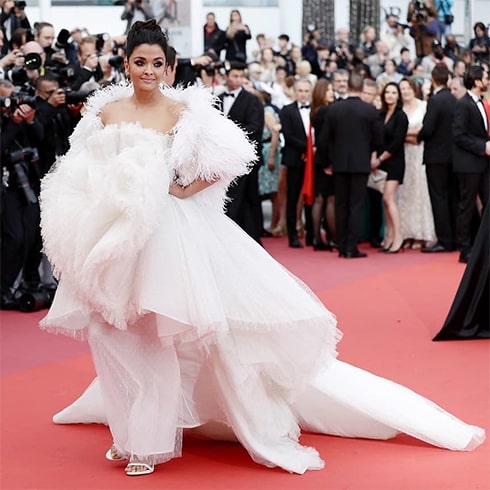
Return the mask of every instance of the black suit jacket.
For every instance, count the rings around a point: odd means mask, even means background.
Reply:
[[[425,116],[424,115],[423,126],[418,134],[417,138],[419,142],[424,141],[424,152],[423,161],[426,165],[435,164],[450,164],[453,158],[451,141],[452,137],[452,122],[454,109],[456,102],[456,98],[450,93],[449,89],[443,88],[429,99]]]
[[[237,96],[228,114],[228,118],[234,122],[244,130],[248,137],[255,145],[258,158],[256,164],[260,165],[262,162],[262,136],[264,124],[264,109],[262,104],[257,97],[244,89],[242,89]],[[220,109],[223,110],[223,105],[224,93],[219,96],[221,103]]]
[[[456,102],[453,117],[453,168],[455,172],[462,173],[483,173],[487,171],[489,167],[489,158],[485,153],[485,145],[489,138],[488,132],[485,128],[482,116],[477,106],[468,93]]]
[[[280,113],[281,126],[285,142],[283,150],[282,164],[288,167],[300,167],[304,165],[304,158],[307,146],[307,136],[297,103],[294,102],[283,107]]]
[[[364,102],[358,97],[348,97],[347,99],[332,103],[326,112],[326,120],[321,134],[316,143],[321,152],[329,154],[333,167],[333,172],[362,173],[368,174],[371,170],[371,153],[379,149],[383,144],[383,126],[379,118],[378,112],[374,106]]]

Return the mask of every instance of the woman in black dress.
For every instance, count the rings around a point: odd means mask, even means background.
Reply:
[[[386,253],[397,253],[402,249],[403,241],[398,207],[396,201],[396,194],[399,185],[403,183],[405,168],[404,142],[408,126],[408,119],[402,108],[401,92],[397,83],[391,82],[384,87],[381,96],[381,114],[384,124],[384,146],[378,153],[374,166],[387,172],[387,177],[384,188],[383,197],[385,212],[385,229],[384,246],[382,250]]]
[[[329,162],[328,156],[317,150],[314,157],[314,192],[315,198],[312,208],[312,220],[314,236],[313,239],[313,246],[314,250],[332,250],[335,234],[335,212],[334,189],[331,162]],[[312,94],[312,98],[310,116],[315,138],[320,135],[326,119],[325,116],[328,105],[334,101],[334,91],[332,81],[325,79],[321,79],[316,83]],[[327,242],[322,240],[321,231],[322,220],[325,219],[327,231]]]

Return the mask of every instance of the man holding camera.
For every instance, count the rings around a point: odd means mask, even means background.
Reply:
[[[40,173],[38,165],[38,153],[37,148],[42,138],[42,126],[36,118],[36,110],[28,104],[21,103],[17,107],[15,97],[11,98],[15,88],[10,82],[4,80],[0,82],[0,96],[7,98],[11,103],[10,107],[2,109],[1,155],[2,165],[1,262],[1,309],[17,309],[18,305],[13,293],[20,273],[22,272],[21,282],[38,284],[40,280],[38,270],[39,262],[35,260],[36,239],[39,228],[39,205],[37,197],[39,193]]]
[[[78,62],[74,67],[74,76],[69,86],[74,90],[79,90],[82,85],[83,84],[88,81],[93,81],[97,82],[103,78],[103,74],[99,65],[99,61],[97,49],[97,39],[92,36],[88,36],[80,40],[78,48]]]
[[[425,56],[430,55],[432,51],[431,43],[438,38],[438,27],[437,12],[432,0],[411,0],[408,6],[407,16],[407,20],[410,26],[410,34],[414,39],[417,58],[421,59]]]
[[[25,28],[31,30],[31,26],[25,12],[26,2],[23,0],[5,0],[2,5],[0,13],[0,27],[5,34],[7,46],[10,41],[13,33],[17,28]]]

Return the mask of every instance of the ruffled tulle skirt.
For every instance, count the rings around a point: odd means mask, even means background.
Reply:
[[[298,473],[323,467],[323,462],[315,449],[301,446],[298,441],[301,428],[317,432],[351,437],[388,438],[404,432],[438,446],[459,450],[472,449],[484,440],[484,430],[463,423],[428,400],[401,386],[336,360],[336,344],[340,337],[335,318],[302,283],[285,269],[220,211],[206,205],[205,192],[185,200],[169,197],[151,237],[131,265],[124,262],[112,266],[132,269],[131,282],[119,286],[131,289],[131,302],[139,306],[140,318],[123,329],[117,329],[76,298],[68,284],[61,281],[54,304],[43,324],[47,328],[78,336],[83,332],[87,333],[99,379],[80,399],[56,417],[57,423],[108,421],[118,452],[128,457],[137,456],[158,463],[180,455],[182,446],[182,430],[216,422],[229,429],[246,448],[256,462]]]

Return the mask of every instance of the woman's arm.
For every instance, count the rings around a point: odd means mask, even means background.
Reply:
[[[186,186],[176,183],[172,184],[169,189],[169,194],[181,199],[184,199],[193,195],[209,187],[219,180],[219,179],[210,182],[206,180],[198,178]]]
[[[280,126],[275,117],[271,112],[265,111],[264,117],[264,121],[271,134],[271,143],[268,162],[266,162],[270,171],[274,170],[275,166],[275,158],[279,141],[279,130]]]

